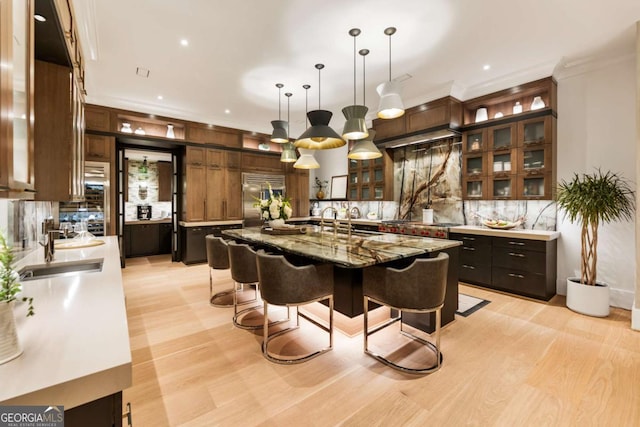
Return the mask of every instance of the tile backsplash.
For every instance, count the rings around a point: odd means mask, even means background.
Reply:
[[[27,253],[37,248],[39,239],[41,239],[41,225],[45,218],[58,218],[58,202],[42,201],[31,201],[0,199],[0,230],[6,235],[8,240],[15,250],[16,255],[16,259],[20,259]]]

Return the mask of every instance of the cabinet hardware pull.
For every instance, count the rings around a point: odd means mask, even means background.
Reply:
[[[526,244],[521,242],[516,242],[510,241],[509,244],[510,245],[524,246]]]
[[[126,409],[127,410],[123,415],[122,413],[122,418],[127,418],[127,424],[129,427],[133,427],[132,420],[132,416],[131,403],[129,402],[127,402]]]
[[[471,237],[464,237],[463,235],[462,239],[465,240],[475,241],[475,238]]]
[[[475,267],[470,265],[463,264],[462,267],[464,268],[471,269],[475,269]]]
[[[514,257],[519,257],[524,258],[525,256],[524,254],[518,253],[511,253],[513,252],[507,254]]]
[[[469,247],[463,246],[463,250],[474,251],[475,251],[475,248],[471,247]]]
[[[524,277],[525,276],[518,274],[514,274],[510,273],[507,275],[511,277],[523,279]]]

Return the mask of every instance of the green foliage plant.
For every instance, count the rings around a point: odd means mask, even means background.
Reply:
[[[22,288],[19,282],[19,275],[12,267],[14,259],[14,255],[10,247],[7,243],[5,236],[0,231],[0,303],[10,303],[18,299],[17,295],[21,290]],[[28,303],[28,308],[27,317],[34,315],[33,301],[33,297],[22,297],[22,301],[23,301]]]

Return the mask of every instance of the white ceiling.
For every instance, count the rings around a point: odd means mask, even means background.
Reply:
[[[86,58],[87,102],[261,132],[271,133],[270,121],[278,118],[278,91],[274,84],[283,82],[282,117],[286,121],[287,110],[284,92],[291,91],[291,137],[298,137],[304,130],[305,95],[302,85],[309,83],[309,110],[318,108],[318,74],[313,64],[322,63],[321,107],[335,113],[330,125],[340,133],[344,122],[341,108],[353,103],[353,39],[347,32],[355,26],[363,31],[357,39],[357,49],[370,48],[366,61],[366,103],[373,118],[378,101],[375,86],[388,79],[388,38],[383,32],[386,27],[397,26],[397,33],[392,38],[392,78],[412,77],[402,82],[403,96],[407,107],[450,94],[464,100],[546,76],[575,72],[594,61],[607,60],[635,53],[635,22],[640,20],[640,0],[365,0],[351,1],[331,0],[75,0],[74,5],[80,27],[80,36]],[[357,56],[357,103],[362,104],[362,58]],[[137,66],[151,70],[148,79],[136,75]],[[188,39],[188,47],[181,46],[180,39]],[[492,67],[483,71],[485,63]]]

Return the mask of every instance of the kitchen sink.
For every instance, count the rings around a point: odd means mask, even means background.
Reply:
[[[20,281],[26,281],[65,276],[71,276],[83,273],[92,272],[98,272],[102,271],[103,262],[103,258],[91,259],[76,261],[32,265],[26,266],[19,270]]]

